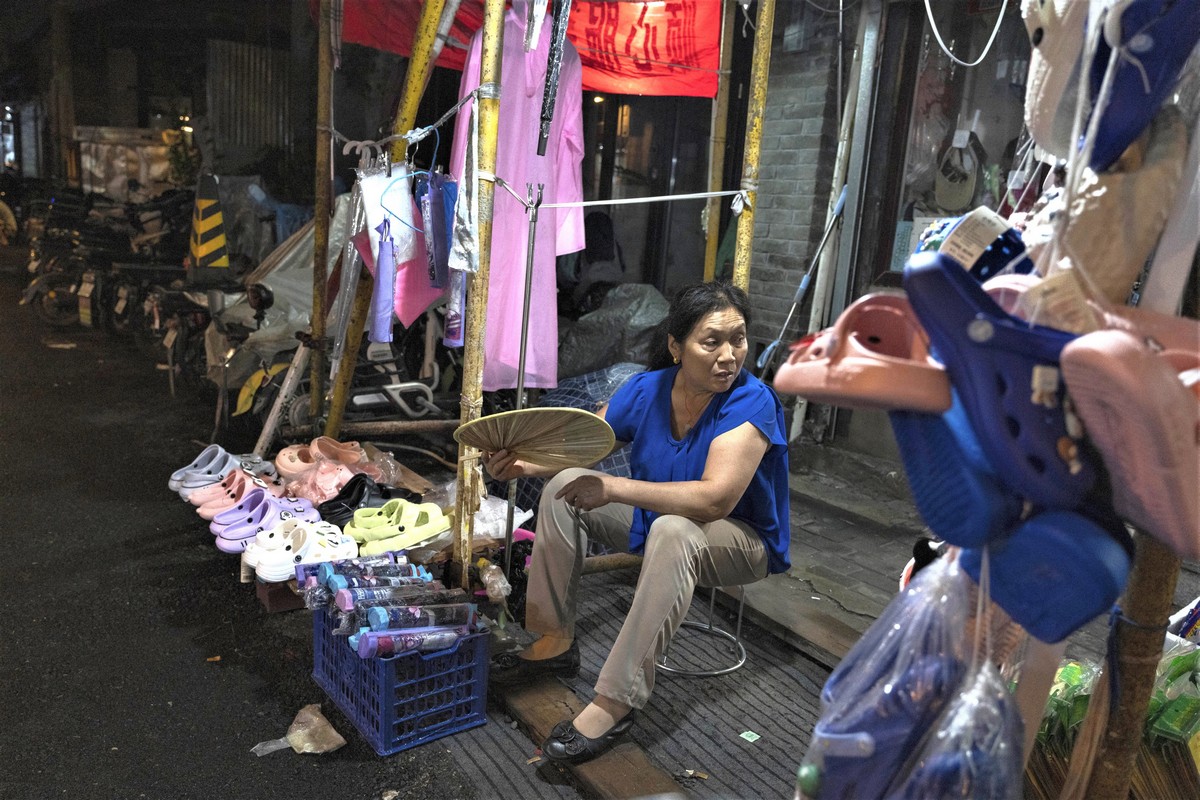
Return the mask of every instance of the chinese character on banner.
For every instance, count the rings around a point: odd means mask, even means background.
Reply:
[[[717,91],[720,51],[719,40],[722,21],[721,3],[714,0],[622,0],[573,0],[567,35],[578,51],[583,65],[583,90],[599,92],[667,96],[714,97]],[[409,56],[421,9],[421,0],[344,0],[343,40]],[[435,63],[439,66],[462,70],[466,51],[455,43],[466,43],[483,22],[483,0],[462,0],[447,43]]]

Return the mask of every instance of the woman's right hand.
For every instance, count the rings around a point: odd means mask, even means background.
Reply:
[[[483,453],[480,460],[488,474],[494,479],[500,481],[507,481],[530,475],[526,462],[517,459],[515,454],[507,450],[501,450],[494,453]]]

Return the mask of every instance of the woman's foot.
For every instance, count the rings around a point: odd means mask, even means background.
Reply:
[[[580,661],[578,646],[573,640],[554,639],[544,637],[519,654],[504,654],[494,658],[490,665],[489,682],[494,685],[507,686],[528,683],[545,676],[573,678],[578,672]]]
[[[564,721],[556,725],[542,747],[543,754],[551,760],[575,764],[590,760],[610,749],[632,726],[635,716],[634,709],[602,696],[598,695],[595,701],[589,705],[571,722]]]
[[[596,738],[606,733],[627,716],[633,708],[601,695],[597,695],[594,701],[584,708],[572,723],[577,731],[590,738]]]

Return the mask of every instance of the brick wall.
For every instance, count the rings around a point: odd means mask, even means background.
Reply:
[[[753,346],[764,346],[777,336],[824,229],[837,144],[837,15],[823,15],[810,9],[805,21],[807,32],[801,49],[784,47],[785,33],[793,21],[789,3],[779,3],[777,7],[761,147],[760,176],[749,289],[756,313],[750,333]],[[807,325],[807,311],[809,297],[790,325],[784,344],[797,338],[797,332]],[[853,45],[855,15],[847,14],[843,39]],[[849,73],[848,63],[843,65],[843,73]]]

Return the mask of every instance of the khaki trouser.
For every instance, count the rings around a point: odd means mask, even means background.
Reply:
[[[645,705],[654,687],[655,663],[685,617],[696,586],[715,587],[748,584],[767,576],[768,562],[764,542],[747,523],[729,519],[703,524],[678,516],[661,516],[654,521],[647,536],[641,569],[632,605],[595,686],[596,693],[638,709]],[[542,492],[527,592],[526,627],[531,632],[573,641],[578,588],[589,537],[616,551],[628,552],[633,506],[613,503],[582,513],[553,496],[567,483],[590,470],[568,468],[547,482]]]

